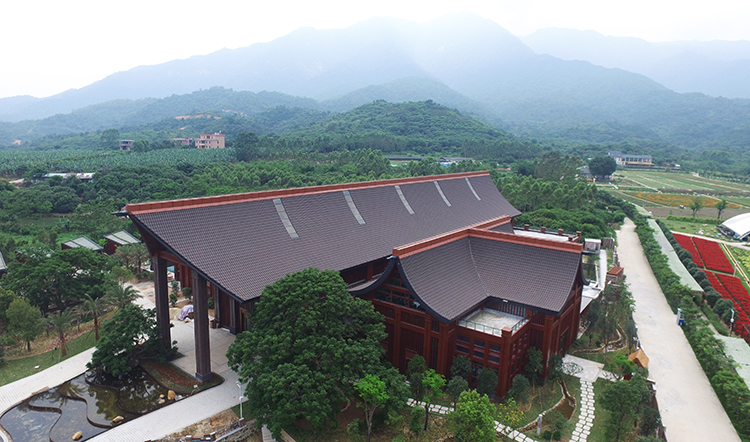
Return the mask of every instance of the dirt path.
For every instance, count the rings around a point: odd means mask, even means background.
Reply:
[[[666,427],[669,440],[678,441],[713,441],[732,442],[741,441],[707,379],[681,329],[676,324],[675,318],[654,276],[643,252],[638,238],[634,231],[635,224],[627,218],[622,228],[617,233],[621,263],[625,270],[630,288],[636,303],[633,317],[638,327],[642,347],[650,359],[649,369],[650,377],[657,382],[657,398],[663,422]]]

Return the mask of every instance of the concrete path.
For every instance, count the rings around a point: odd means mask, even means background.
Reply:
[[[622,228],[617,233],[621,263],[624,268],[629,286],[635,300],[634,319],[638,327],[642,347],[650,359],[649,376],[657,382],[656,393],[663,423],[666,427],[668,439],[672,441],[707,441],[740,442],[739,438],[696,358],[681,329],[676,324],[676,319],[665,299],[647,261],[635,231],[635,224],[627,218]]]
[[[143,441],[160,438],[228,409],[238,403],[240,391],[237,385],[237,375],[227,367],[225,354],[234,337],[224,330],[210,329],[209,333],[211,338],[212,371],[222,376],[225,380],[223,384],[113,428],[89,440],[95,442]],[[34,375],[0,387],[0,415],[10,408],[37,392],[60,384],[79,375],[85,371],[85,364],[89,362],[94,350],[93,348]],[[173,320],[172,339],[178,341],[178,348],[186,356],[173,362],[190,374],[195,372],[193,328],[193,322],[186,323]],[[153,303],[145,296],[136,301],[145,308],[154,308]],[[136,288],[144,290],[144,286],[140,283]],[[0,433],[0,440],[5,437]]]
[[[746,384],[750,386],[750,345],[741,338],[722,336],[717,334],[716,337],[724,342],[725,346],[725,353],[733,358],[737,365],[736,370],[739,375],[744,379]]]

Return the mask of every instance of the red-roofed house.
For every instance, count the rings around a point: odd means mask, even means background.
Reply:
[[[495,369],[499,376],[497,395],[505,395],[513,376],[523,371],[529,346],[542,349],[545,364],[552,353],[564,354],[577,337],[583,280],[581,262],[582,244],[564,237],[553,240],[514,234],[512,218],[521,214],[500,195],[487,171],[257,192],[242,194],[128,205],[126,209],[149,249],[156,276],[157,317],[165,344],[170,342],[166,267],[173,264],[183,286],[192,286],[194,299],[197,378],[203,380],[211,377],[208,335],[207,297],[214,296],[217,323],[235,333],[247,329],[249,316],[264,287],[289,273],[312,267],[338,270],[354,295],[369,299],[385,319],[388,336],[382,343],[389,360],[402,372],[413,355],[422,354],[430,367],[447,376],[455,354],[464,354],[473,363],[472,383],[481,368]]]

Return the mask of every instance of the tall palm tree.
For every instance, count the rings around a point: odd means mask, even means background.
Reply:
[[[45,318],[45,322],[57,333],[60,340],[61,354],[61,358],[65,357],[67,353],[66,350],[66,332],[72,322],[75,318],[75,316],[73,312],[69,310],[59,311],[54,314],[50,314]]]
[[[99,336],[99,326],[100,319],[107,311],[108,304],[106,299],[102,298],[94,298],[87,294],[85,294],[82,303],[76,308],[80,316],[86,316],[90,315],[93,317],[95,334],[95,342],[98,342]]]
[[[132,256],[136,263],[137,267],[137,273],[141,273],[143,265],[149,260],[150,256],[148,249],[145,244],[137,244],[133,245]]]
[[[119,309],[123,309],[129,305],[139,297],[138,291],[131,285],[125,285],[119,282],[107,295],[107,300],[109,304],[118,308]]]

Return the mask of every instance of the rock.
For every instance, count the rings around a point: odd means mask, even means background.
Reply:
[[[83,435],[82,431],[78,431],[72,436],[72,440],[77,440],[81,439]]]
[[[165,403],[166,401],[164,399],[160,399],[158,402],[158,405],[161,405]]]
[[[118,415],[111,421],[114,423],[116,423],[124,420],[124,418],[122,416]]]
[[[159,397],[163,399],[165,396],[164,394],[160,394],[160,396]]]
[[[167,395],[167,399],[170,400],[174,400],[176,395],[175,396],[175,392],[173,390],[169,390]]]

